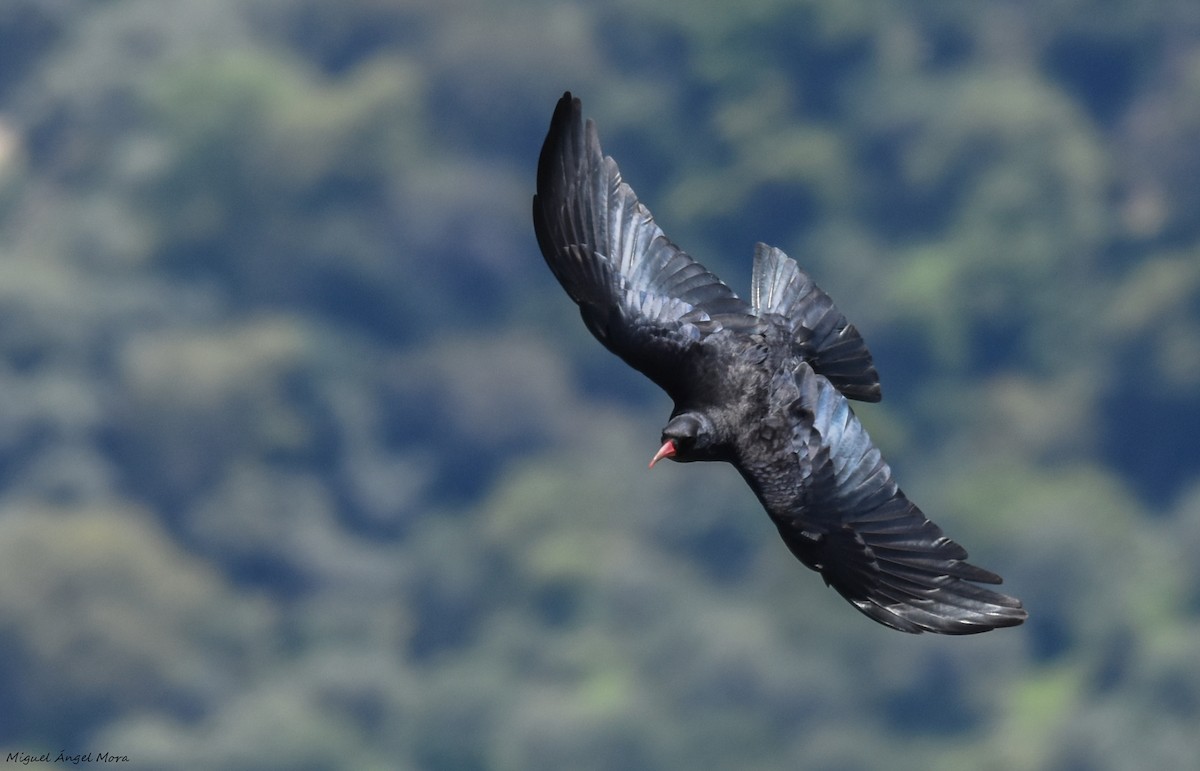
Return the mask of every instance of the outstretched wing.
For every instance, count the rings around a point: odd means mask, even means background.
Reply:
[[[790,258],[780,249],[758,242],[755,251],[752,282],[751,305],[756,315],[777,314],[789,328],[798,355],[810,363],[814,370],[829,379],[846,397],[875,403],[881,399],[881,389],[878,375],[871,356],[859,332],[834,305],[832,299]]]
[[[611,351],[653,380],[674,397],[684,389],[682,362],[706,336],[726,327],[749,329],[758,323],[748,307],[726,284],[669,241],[622,177],[613,158],[603,156],[594,123],[582,121],[580,101],[567,92],[557,104],[539,160],[533,215],[536,236],[545,260],[568,294],[578,305],[587,328]]]
[[[868,617],[888,626],[911,633],[971,634],[1022,623],[1028,617],[1019,600],[979,585],[1001,583],[1000,576],[967,563],[966,549],[944,535],[899,489],[889,468],[841,394],[826,380],[802,362],[795,376],[800,393],[791,407],[792,431],[792,474],[780,474],[779,467],[765,470],[774,478],[758,479],[753,469],[740,469],[764,502],[791,552]],[[780,500],[781,477],[788,480],[791,502]]]

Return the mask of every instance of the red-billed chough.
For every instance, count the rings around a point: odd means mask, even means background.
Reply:
[[[886,626],[913,633],[971,634],[1022,623],[1027,615],[1019,600],[979,585],[1001,583],[1000,576],[967,563],[965,549],[944,535],[899,489],[889,468],[850,407],[848,400],[879,401],[879,378],[861,336],[799,265],[778,249],[761,244],[756,246],[749,303],[669,240],[621,177],[614,159],[603,156],[594,123],[582,119],[580,101],[566,93],[558,103],[539,159],[533,217],[537,239],[548,266],[579,308],[585,325],[604,346],[663,388],[676,404],[652,461],[727,461],[735,466],[762,503],[792,553],[863,613]]]

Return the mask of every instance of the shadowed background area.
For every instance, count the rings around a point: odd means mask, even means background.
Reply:
[[[599,2],[367,0],[6,0],[0,13],[0,753],[128,754],[127,768],[368,769],[1019,769],[1189,767],[1200,753],[1200,451],[1200,8],[1193,0],[1005,2]],[[779,245],[809,271],[865,336],[883,380],[884,402],[855,407],[913,499],[1030,610],[1026,625],[969,639],[915,638],[872,625],[795,562],[734,470],[717,466],[646,466],[671,405],[659,390],[594,343],[539,254],[529,217],[536,159],[555,101],[566,88],[580,95],[624,173],[668,235],[745,295],[755,240]]]

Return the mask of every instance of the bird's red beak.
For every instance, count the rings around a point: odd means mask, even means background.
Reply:
[[[654,465],[663,458],[672,457],[676,454],[677,448],[672,440],[667,440],[656,453],[651,460],[648,467],[652,469]]]

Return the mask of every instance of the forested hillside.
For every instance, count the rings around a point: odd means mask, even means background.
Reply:
[[[1200,5],[1193,0],[631,2],[376,0],[4,0],[0,5],[0,756],[128,755],[127,769],[374,769],[557,771],[565,769],[1109,769],[1193,767],[1200,748],[1200,120]],[[729,467],[663,464],[647,472],[670,401],[591,338],[537,251],[529,215],[537,155],[555,101],[567,88],[579,95],[625,175],[672,238],[744,294],[755,240],[780,246],[810,271],[866,337],[882,376],[884,401],[855,407],[911,497],[1028,607],[1026,625],[967,639],[904,635],[870,623],[791,557],[743,481]]]

